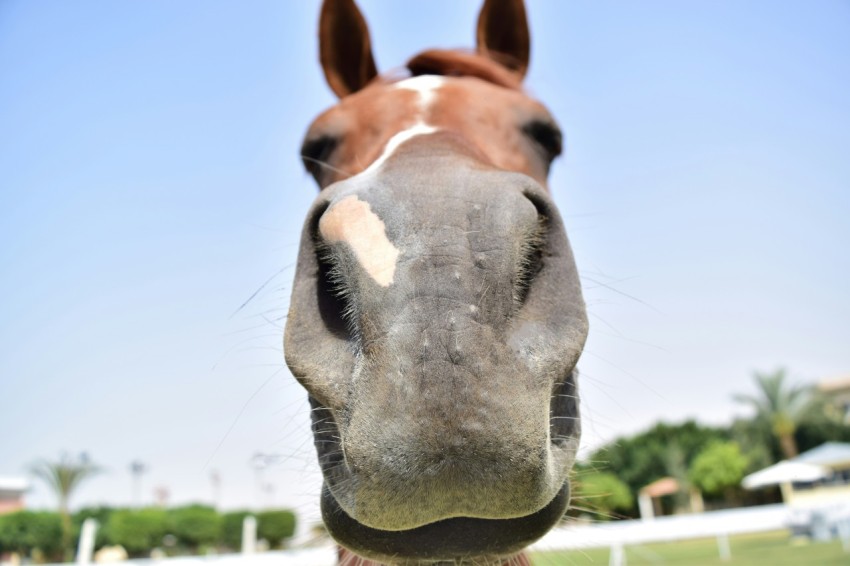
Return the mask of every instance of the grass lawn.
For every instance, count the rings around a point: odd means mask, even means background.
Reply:
[[[792,542],[787,531],[772,532],[734,536],[730,537],[731,560],[724,562],[720,559],[716,538],[630,546],[625,548],[627,566],[657,565],[720,566],[797,566],[850,566],[850,553],[843,552],[840,541],[821,543],[810,542],[806,543]],[[608,548],[577,551],[563,551],[539,552],[532,555],[533,566],[608,566],[610,552]]]

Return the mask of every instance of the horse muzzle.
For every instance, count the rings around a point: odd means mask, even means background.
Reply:
[[[547,531],[565,509],[569,499],[568,474],[575,458],[579,437],[578,400],[574,370],[587,333],[587,322],[576,270],[561,220],[544,189],[526,175],[484,169],[475,161],[439,155],[395,160],[377,173],[358,176],[327,187],[317,199],[303,235],[286,334],[287,364],[311,395],[314,435],[325,482],[322,504],[326,523],[337,540],[366,556],[428,556],[427,546],[414,542],[442,536],[443,557],[469,555],[477,545],[481,554],[505,555],[518,550]]]

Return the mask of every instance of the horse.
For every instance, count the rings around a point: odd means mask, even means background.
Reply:
[[[284,339],[285,359],[292,373],[308,393],[315,446],[323,476],[321,507],[326,528],[339,545],[341,562],[361,564],[530,564],[523,550],[562,519],[570,500],[569,477],[580,439],[576,365],[587,337],[588,323],[577,270],[564,225],[546,185],[549,167],[562,150],[562,132],[547,109],[522,89],[530,54],[530,35],[523,0],[485,0],[478,16],[476,50],[426,50],[406,62],[407,75],[377,73],[367,23],[353,0],[323,0],[319,24],[320,61],[327,83],[340,101],[313,120],[302,145],[302,160],[320,188],[304,222]]]

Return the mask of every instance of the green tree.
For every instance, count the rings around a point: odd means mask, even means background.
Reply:
[[[674,478],[678,485],[678,490],[673,496],[673,500],[674,510],[687,510],[690,506],[690,496],[691,487],[690,480],[688,476],[688,461],[696,455],[692,452],[688,457],[680,446],[677,440],[673,439],[666,447],[662,455],[662,460],[667,476]]]
[[[107,527],[112,543],[120,545],[133,557],[146,557],[152,549],[160,545],[168,530],[168,515],[166,511],[158,508],[145,508],[143,509],[122,509],[113,511],[109,516]]]
[[[258,525],[257,530],[258,536],[268,541],[274,547],[282,546],[285,540],[292,537],[294,535],[296,523],[296,518],[293,512],[289,510],[271,510],[258,513],[257,518]]]
[[[778,441],[784,458],[789,459],[798,455],[798,447],[795,438],[795,432],[802,421],[811,416],[814,408],[812,387],[787,384],[787,374],[785,369],[779,369],[772,373],[755,373],[754,378],[758,387],[757,393],[753,395],[737,394],[733,396],[735,401],[752,407],[755,412],[755,420],[768,428]]]
[[[45,482],[57,498],[62,527],[61,536],[62,546],[68,558],[73,551],[72,546],[72,524],[69,512],[69,502],[71,497],[80,484],[100,471],[98,467],[91,463],[87,455],[83,454],[78,458],[72,458],[65,454],[57,461],[40,460],[30,466],[30,473],[37,478]]]
[[[767,467],[781,459],[781,452],[776,439],[768,428],[752,419],[739,418],[734,421],[730,428],[731,438],[741,449],[748,462],[746,473],[751,473]]]
[[[812,449],[828,441],[839,442],[850,442],[850,426],[841,421],[824,414],[821,418],[817,418],[819,413],[815,412],[812,419],[807,419],[798,426],[795,436],[799,447],[801,451]]]
[[[47,558],[54,561],[63,560],[62,532],[62,520],[59,514],[55,512],[37,512],[23,510],[0,516],[0,552],[17,552],[24,556],[29,556],[35,552],[43,554]]]
[[[214,508],[201,505],[190,505],[169,510],[169,518],[170,532],[177,537],[179,543],[188,547],[195,552],[203,545],[212,545],[218,542],[221,534],[222,518]]]
[[[243,510],[225,513],[222,517],[222,530],[221,539],[223,544],[228,548],[235,551],[240,550],[241,546],[243,529],[243,522],[246,517],[251,514],[249,511]]]
[[[602,520],[611,519],[618,511],[627,511],[633,508],[634,499],[628,486],[615,475],[609,472],[581,472],[573,483],[575,490],[573,498],[582,511],[589,511]]]
[[[688,474],[691,482],[703,492],[709,495],[720,495],[739,485],[747,469],[748,463],[747,459],[741,452],[739,445],[734,442],[724,442],[716,441],[711,443],[694,458]]]
[[[101,548],[106,545],[113,544],[109,535],[108,526],[110,516],[115,511],[114,507],[100,506],[98,507],[89,507],[81,509],[74,513],[72,517],[73,529],[73,540],[78,540],[80,535],[83,522],[89,518],[95,519],[98,524],[95,537],[95,548]]]
[[[619,438],[596,451],[591,455],[590,460],[597,469],[614,471],[620,480],[626,483],[633,494],[649,483],[671,474],[671,469],[680,464],[686,468],[701,449],[712,440],[728,440],[728,432],[718,428],[705,427],[691,420],[680,424],[659,423],[646,431],[631,437]],[[671,454],[671,446],[675,446],[679,454]]]

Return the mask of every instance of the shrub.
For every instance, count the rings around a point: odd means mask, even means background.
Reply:
[[[191,505],[180,507],[169,510],[169,532],[176,536],[179,544],[186,546],[196,551],[201,545],[213,545],[219,541],[222,527],[222,518],[214,508],[201,505]]]
[[[711,443],[701,452],[697,455],[692,464],[689,473],[691,482],[704,492],[711,495],[716,495],[739,485],[746,471],[748,464],[747,458],[742,454],[739,445],[734,442],[724,442],[716,441]]]
[[[221,541],[226,547],[232,550],[237,551],[241,549],[242,536],[243,530],[243,522],[246,516],[252,515],[249,511],[243,510],[225,513],[222,517],[222,530]]]
[[[108,525],[110,516],[115,510],[115,508],[104,506],[79,509],[72,517],[73,527],[73,540],[78,542],[81,532],[82,525],[86,519],[91,518],[95,519],[98,524],[95,537],[95,548],[99,549],[107,545],[114,544],[111,539],[108,532]]]
[[[160,545],[164,536],[168,531],[168,516],[165,510],[154,508],[147,508],[136,510],[117,510],[111,513],[107,525],[109,536],[113,544],[118,544],[124,547],[128,554],[134,557],[141,557],[149,554],[150,550]]]
[[[62,545],[62,524],[60,514],[52,512],[18,511],[0,517],[0,551],[7,552],[18,552],[26,557],[36,551],[51,559],[61,561],[63,552]]]
[[[267,540],[273,547],[282,546],[285,540],[292,537],[295,531],[296,521],[294,513],[289,510],[272,510],[257,513],[258,529],[258,537]]]
[[[633,498],[628,486],[615,475],[607,472],[585,472],[577,478],[575,498],[580,505],[594,514],[597,519],[608,520],[617,511],[627,511],[633,507]]]

